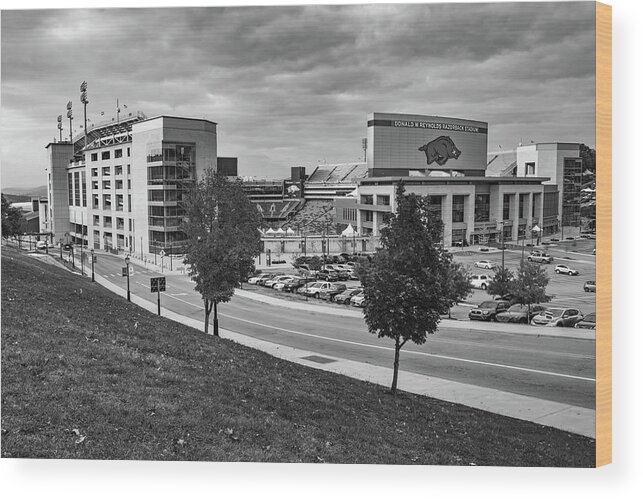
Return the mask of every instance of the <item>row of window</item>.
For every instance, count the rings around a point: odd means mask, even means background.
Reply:
[[[68,172],[68,202],[69,206],[87,206],[86,189],[86,175],[84,171],[82,172]]]
[[[111,159],[111,151],[101,151],[101,160],[107,160]],[[114,152],[114,159],[123,158],[123,149],[115,149]],[[90,158],[92,162],[98,161],[98,152],[94,152],[96,153],[91,153]],[[130,157],[130,147],[127,147],[126,150],[127,157]]]
[[[113,228],[113,220],[111,216],[103,216],[103,222],[102,227],[109,228]],[[125,219],[120,217],[116,217],[116,230],[125,230]],[[98,215],[93,215],[93,226],[101,226],[101,217]],[[129,231],[133,231],[133,221],[130,219],[128,219],[129,224]]]
[[[376,201],[376,205],[385,206],[390,206],[390,195],[376,195],[375,199]],[[374,199],[373,195],[361,195],[361,203],[364,204],[373,205],[373,201]]]
[[[114,188],[118,190],[123,188],[124,185],[123,180],[117,179],[114,183]],[[103,180],[102,185],[102,189],[111,189],[111,180]],[[95,180],[96,181],[92,181],[92,190],[99,190],[99,181]],[[129,178],[127,181],[127,189],[131,191],[131,181]]]
[[[100,199],[98,194],[92,194],[92,209],[112,210],[112,194],[103,194],[102,201],[102,209],[99,203]],[[120,194],[116,194],[115,199],[115,211],[124,211],[124,195]],[[131,199],[131,195],[128,195],[128,212],[131,212],[132,204]]]
[[[111,176],[111,166],[106,166],[101,168],[102,176]],[[115,165],[114,170],[114,175],[119,176],[123,174],[123,165]],[[99,177],[99,169],[96,167],[91,169],[91,173],[92,177]],[[127,174],[130,175],[131,173],[131,165],[127,163]]]

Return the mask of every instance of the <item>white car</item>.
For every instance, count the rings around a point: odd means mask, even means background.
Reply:
[[[566,265],[560,264],[555,266],[555,272],[558,274],[567,274],[571,276],[575,275],[579,275],[579,271],[571,268]]]
[[[267,287],[272,288],[279,282],[283,281],[292,277],[293,276],[287,275],[289,276],[281,275],[277,275],[271,279],[265,281],[265,282],[264,286]]]
[[[277,290],[283,290],[284,286],[288,283],[292,283],[295,279],[298,279],[294,276],[283,276],[286,278],[280,278],[272,287]]]
[[[486,290],[488,286],[492,279],[489,275],[485,274],[480,275],[471,275],[470,281],[473,287],[479,289]]]
[[[357,307],[364,307],[365,300],[365,296],[363,292],[364,291],[362,291],[357,294],[352,297],[351,296],[350,303],[351,305]]]
[[[269,274],[267,274],[263,273],[265,274],[260,274],[249,278],[247,282],[250,284],[257,284],[257,281],[267,276]]]
[[[496,266],[497,265],[489,261],[483,260],[475,262],[474,266],[478,268],[493,270]]]

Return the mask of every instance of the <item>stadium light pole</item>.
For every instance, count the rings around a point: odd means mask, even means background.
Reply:
[[[87,96],[87,82],[83,81],[80,87],[81,95],[80,99],[84,106],[84,135],[85,140],[84,147],[87,148],[87,139],[88,141],[87,132],[87,120],[86,107],[89,102]]]
[[[57,127],[59,130],[59,141],[62,142],[62,132],[63,128],[62,121],[62,115],[58,115],[57,120]]]
[[[69,132],[70,134],[70,143],[73,143],[73,139],[72,122],[73,118],[72,107],[72,101],[67,102],[67,117],[69,118],[70,128]]]

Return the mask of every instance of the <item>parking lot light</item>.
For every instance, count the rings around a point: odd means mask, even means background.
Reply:
[[[129,264],[130,260],[129,256],[126,256],[125,259],[126,266],[127,286],[127,300],[131,302],[130,295],[130,288],[129,269]]]

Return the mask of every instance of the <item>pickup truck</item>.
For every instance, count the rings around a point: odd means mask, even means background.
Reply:
[[[553,257],[542,251],[535,250],[528,256],[527,260],[531,262],[544,263],[548,263],[546,264],[552,263],[553,259]]]

